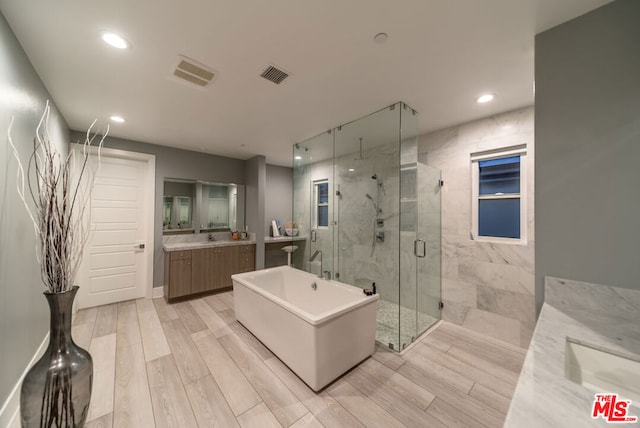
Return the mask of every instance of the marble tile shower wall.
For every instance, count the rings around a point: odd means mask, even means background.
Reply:
[[[534,268],[534,107],[528,107],[420,136],[419,151],[419,161],[441,170],[445,184],[441,191],[442,215],[442,297],[444,304],[443,319],[524,347],[528,346],[535,323]],[[478,152],[516,145],[527,144],[527,205],[528,241],[526,245],[481,242],[470,240],[471,210],[471,171],[470,154]]]
[[[337,198],[335,214],[338,222],[335,247],[341,281],[363,288],[370,287],[375,281],[381,298],[398,304],[400,265],[399,204],[399,148],[397,142],[379,146],[363,152],[363,159],[354,160],[355,154],[343,156],[336,159],[335,179],[342,195]],[[384,232],[384,242],[378,242],[375,236],[376,232]],[[380,227],[376,226],[376,220],[383,220],[384,226]],[[354,167],[355,171],[350,173],[349,169]],[[376,206],[382,211],[378,214]],[[377,179],[370,178],[375,174]]]

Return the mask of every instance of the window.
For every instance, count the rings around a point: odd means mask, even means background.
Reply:
[[[471,154],[473,195],[472,206],[472,233],[473,239],[482,239],[518,242],[526,242],[526,200],[525,196],[526,182],[526,146],[522,145],[502,150],[481,153]]]
[[[314,202],[315,206],[314,215],[314,228],[323,227],[328,227],[329,217],[329,185],[327,180],[314,181]]]

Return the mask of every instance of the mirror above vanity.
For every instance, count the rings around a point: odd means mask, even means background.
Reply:
[[[196,182],[191,180],[164,179],[163,204],[163,230],[168,233],[175,230],[175,233],[194,233],[193,216],[193,208],[196,195]]]
[[[245,227],[245,186],[239,184],[165,178],[163,196],[163,235],[233,231],[243,231]]]

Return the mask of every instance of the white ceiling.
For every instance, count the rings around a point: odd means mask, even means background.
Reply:
[[[291,165],[292,144],[402,100],[418,111],[421,133],[533,104],[534,35],[609,2],[605,0],[405,0],[390,1],[354,0],[247,0],[241,1],[203,0],[108,0],[0,0],[0,8],[71,128],[84,131],[95,117],[104,118],[120,113],[128,122],[112,125],[111,136],[245,159],[260,154],[266,156],[268,164]],[[211,86],[198,90],[170,76],[180,53],[211,67],[218,72]],[[105,45],[98,36],[101,30],[115,31],[131,41],[132,50],[120,51]],[[282,85],[276,85],[258,76],[271,63],[292,74]],[[498,94],[495,101],[486,105],[475,104],[475,98],[486,91]],[[374,34],[386,31],[390,39],[382,46],[373,42]]]

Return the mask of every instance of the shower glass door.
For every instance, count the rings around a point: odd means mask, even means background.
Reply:
[[[440,319],[440,262],[441,258],[440,221],[440,171],[420,162],[418,151],[418,137],[419,131],[416,111],[402,103],[400,137],[401,144],[400,169],[400,196],[399,200],[400,210],[400,307],[400,345],[399,350],[403,350],[423,332]]]
[[[405,349],[417,336],[417,296],[420,285],[416,272],[419,260],[415,254],[418,225],[418,203],[419,199],[418,166],[418,131],[417,112],[402,102],[401,107],[401,125],[399,130],[400,152],[399,172],[400,182],[400,196],[399,201],[400,223],[399,237],[400,245],[399,249],[400,271],[400,301],[399,310],[400,338],[399,351]]]
[[[416,323],[417,335],[421,334],[441,318],[440,304],[441,300],[441,171],[428,165],[418,162],[417,166],[418,182],[417,226],[417,238],[424,249],[424,257],[417,257],[417,281],[418,285],[416,299],[417,304],[416,317]]]

